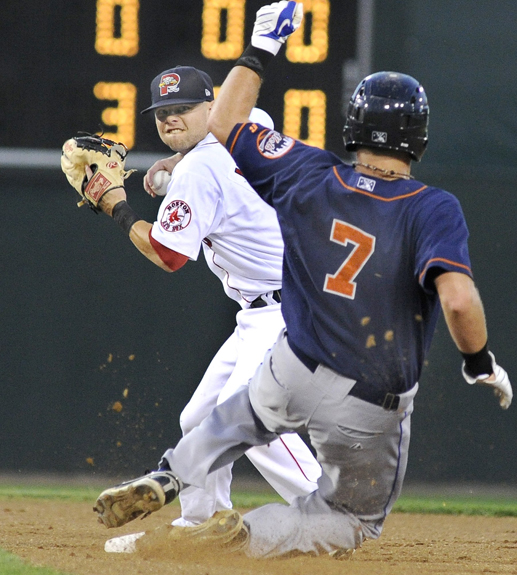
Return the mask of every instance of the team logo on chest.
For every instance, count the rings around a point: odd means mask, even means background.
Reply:
[[[189,224],[191,220],[191,210],[187,203],[182,200],[174,200],[165,207],[160,223],[163,229],[168,232],[176,232],[185,229]]]
[[[275,131],[272,130],[267,132],[264,136],[259,139],[258,146],[259,152],[265,157],[271,159],[281,157],[293,147],[295,142],[292,138],[285,136]]]

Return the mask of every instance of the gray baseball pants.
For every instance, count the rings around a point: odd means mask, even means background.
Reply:
[[[355,382],[321,365],[313,373],[302,364],[290,349],[284,330],[248,386],[244,386],[226,401],[215,408],[203,422],[180,440],[176,447],[163,454],[172,469],[185,484],[203,487],[208,473],[235,460],[252,446],[268,444],[280,433],[306,429],[323,471],[317,490],[307,496],[296,498],[291,505],[269,504],[246,514],[244,518],[250,529],[249,555],[255,557],[271,557],[301,553],[321,554],[343,549],[355,549],[367,538],[375,539],[380,536],[384,521],[400,493],[406,469],[410,434],[410,417],[418,384],[400,397],[398,409],[393,412],[348,395]]]

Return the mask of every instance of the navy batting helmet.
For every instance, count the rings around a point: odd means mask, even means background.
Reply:
[[[349,103],[345,125],[343,131],[344,144],[347,151],[355,151],[359,146],[406,152],[416,161],[420,160],[426,148],[428,140],[428,127],[429,107],[424,89],[417,80],[410,76],[394,72],[378,72],[364,78],[357,87]]]

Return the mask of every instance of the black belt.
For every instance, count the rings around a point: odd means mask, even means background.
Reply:
[[[265,307],[269,304],[261,298],[263,297],[261,296],[257,298],[251,303],[250,308],[254,308],[252,309],[258,308]],[[275,302],[280,303],[281,301],[281,290],[276,290],[272,292],[272,297]]]
[[[400,402],[400,398],[398,395],[391,393],[383,393],[373,389],[365,389],[356,383],[349,392],[349,395],[357,398],[372,404],[380,406],[387,410],[397,410]],[[319,364],[317,361],[309,357],[301,350],[288,338],[288,343],[293,352],[302,363],[313,373],[315,372]]]

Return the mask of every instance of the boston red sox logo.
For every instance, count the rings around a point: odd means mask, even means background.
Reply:
[[[174,200],[165,207],[160,223],[163,229],[168,232],[175,232],[180,231],[188,226],[191,220],[191,210],[187,203],[182,200]]]

